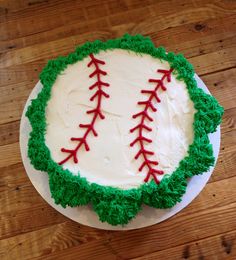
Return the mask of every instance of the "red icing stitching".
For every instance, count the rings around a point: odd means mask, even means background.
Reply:
[[[96,109],[89,110],[85,113],[89,114],[93,114],[92,121],[88,124],[80,124],[79,127],[82,128],[86,129],[86,130],[83,136],[78,138],[73,137],[72,136],[71,141],[77,141],[78,145],[73,149],[69,149],[61,148],[61,151],[69,154],[65,159],[60,162],[59,161],[59,166],[63,164],[71,158],[73,157],[74,163],[78,163],[78,159],[77,154],[78,151],[83,145],[86,151],[90,150],[87,140],[87,137],[91,131],[96,138],[98,135],[95,129],[95,122],[99,116],[102,120],[106,117],[102,114],[101,107],[102,98],[109,98],[108,94],[102,90],[102,87],[109,87],[109,84],[101,80],[101,75],[105,76],[108,73],[102,70],[101,70],[99,66],[105,64],[105,62],[96,58],[95,58],[93,54],[90,54],[91,61],[89,62],[87,66],[89,67],[93,64],[95,66],[95,70],[88,76],[91,78],[96,77],[96,82],[88,88],[91,90],[97,88],[97,89],[95,93],[90,99],[90,101],[94,101],[95,99],[97,100],[97,104],[95,108]]]
[[[171,81],[171,73],[174,69],[166,70],[162,70],[160,69],[156,71],[163,74],[162,79],[149,79],[149,83],[156,83],[156,86],[154,90],[141,90],[141,93],[149,95],[149,97],[146,101],[142,101],[138,102],[138,105],[144,106],[144,109],[140,112],[134,115],[133,114],[133,119],[140,118],[140,123],[129,131],[132,133],[138,129],[138,137],[129,145],[132,147],[139,142],[140,148],[134,158],[137,160],[142,154],[143,158],[143,162],[139,168],[140,173],[144,167],[148,167],[148,171],[144,181],[148,182],[149,178],[152,176],[156,183],[158,184],[160,180],[157,179],[156,174],[162,175],[164,172],[160,170],[155,169],[154,166],[158,165],[159,162],[148,159],[148,155],[149,156],[155,155],[152,151],[145,149],[145,143],[152,143],[152,140],[147,138],[143,136],[143,130],[150,132],[153,130],[145,124],[145,120],[152,122],[153,119],[148,113],[149,110],[156,112],[157,110],[154,106],[153,102],[154,100],[159,103],[161,101],[157,94],[158,89],[160,88],[164,91],[166,91],[166,87],[164,85],[164,80],[167,79],[167,83]]]

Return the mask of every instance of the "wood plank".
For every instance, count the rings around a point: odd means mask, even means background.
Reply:
[[[110,27],[109,23],[105,17],[99,17],[98,19],[82,23],[78,21],[71,24],[68,24],[54,28],[48,31],[40,32],[36,34],[31,34],[24,37],[18,37],[18,38],[0,42],[0,52],[2,53],[7,52],[13,49],[19,49],[25,47],[31,46],[39,43],[43,43],[60,39],[63,37],[71,37],[76,35],[90,32],[91,36],[92,37],[94,33],[99,31],[103,33],[105,29],[108,31]],[[106,35],[111,35],[106,37],[112,37],[112,34],[107,32]],[[97,36],[95,36],[90,40],[95,40]]]
[[[154,228],[149,227],[145,230],[136,230],[128,232],[117,233],[113,235],[113,238],[110,243],[111,247],[123,257],[130,258],[138,256],[141,254],[143,255],[148,252],[156,251],[157,246],[161,250],[165,248],[170,248],[174,246],[193,241],[207,237],[227,232],[235,229],[235,222],[234,217],[235,203],[222,207],[218,207],[197,213],[180,217],[176,216],[169,221],[164,222],[158,225]],[[178,238],[173,235],[173,231],[178,234]],[[63,253],[67,254],[67,249]],[[216,225],[218,226],[216,230]]]
[[[235,83],[236,77],[236,70],[235,68],[227,70],[215,73],[214,73],[210,75],[201,76],[202,80],[204,81],[206,85],[209,89],[212,94],[224,108],[225,110],[234,108],[235,106],[236,94],[236,87]]]
[[[51,225],[62,223],[66,221],[66,217],[59,213],[46,203],[43,206],[39,204],[40,205],[34,205],[31,210],[27,209],[28,210],[21,210],[20,208],[16,211],[12,210],[11,212],[7,213],[1,214],[1,222],[0,239],[2,239],[18,235],[16,234],[21,234],[40,229],[47,227]],[[24,193],[27,195],[30,193]],[[21,203],[19,203],[19,207],[20,206]]]
[[[84,2],[78,1],[74,1],[72,6],[71,0],[55,0],[51,1],[47,0],[35,0],[27,2],[24,1],[20,2],[19,1],[14,3],[10,1],[6,1],[6,3],[3,3],[2,9],[3,17],[1,17],[3,21],[7,20],[8,21],[19,20],[23,18],[34,17],[35,15],[48,16],[52,16],[54,19],[54,13],[56,8],[58,13],[62,13],[64,11],[69,12],[74,9],[81,9],[88,10],[86,9],[97,7],[98,3],[106,9],[107,4],[109,13],[110,14],[121,12],[132,9],[139,8],[143,6],[143,1],[139,0],[126,1],[124,2],[109,0],[105,1],[98,1],[94,2],[93,0],[88,0]],[[147,5],[151,5],[157,2],[154,0],[150,0],[145,3]],[[97,16],[95,12],[94,12],[92,17],[85,17],[90,19],[94,16]],[[163,2],[163,0],[159,0],[158,2]],[[126,8],[119,8],[123,6]],[[199,3],[202,1],[198,1]]]
[[[32,89],[35,85],[34,81],[30,80],[30,81],[23,82],[9,85],[1,87],[1,98],[2,102],[0,104],[0,124],[6,124],[13,121],[17,121],[20,120],[25,104]]]
[[[220,180],[223,178],[229,178],[233,176],[235,176],[236,168],[236,163],[235,165],[236,157],[236,152],[234,148],[235,146],[235,140],[234,142],[236,130],[235,128],[236,108],[232,108],[225,111],[225,113],[223,117],[223,121],[221,127],[221,131],[222,135],[221,140],[221,147],[219,156],[217,162],[216,168],[215,168],[212,176],[211,177],[210,182],[212,182]]]
[[[201,1],[201,6],[196,5],[194,8],[186,8],[186,11],[183,5],[178,7],[180,8],[175,11],[176,7],[176,2],[173,10],[171,6],[164,4],[167,12],[160,12],[160,6],[151,6],[146,9],[145,7],[137,9],[131,11],[123,12],[120,14],[116,14],[109,17],[112,26],[120,25],[126,22],[129,23],[134,23],[137,25],[133,28],[132,33],[141,33],[145,30],[145,33],[150,33],[148,28],[151,23],[156,29],[155,31],[163,30],[171,26],[173,27],[181,24],[185,24],[199,21],[211,18],[222,17],[226,15],[235,14],[235,10],[232,10],[233,6],[225,1],[221,7],[217,2],[213,2],[210,4]]]
[[[27,16],[16,20],[10,21],[2,22],[3,28],[2,26],[2,31],[0,35],[0,40],[4,41],[9,40],[16,38],[22,37],[40,32],[44,32],[67,23],[70,23],[74,21],[85,21],[84,10],[83,8],[76,8],[72,5],[68,5],[66,9],[61,6],[61,12],[56,8],[52,8],[51,10],[45,9],[44,13],[40,8],[37,12],[32,13],[31,16]],[[57,19],[59,15],[61,19]]]
[[[0,184],[1,182],[1,187],[0,192],[9,190],[10,189],[17,189],[18,186],[22,184],[20,183],[27,183],[29,180],[26,173],[22,162],[20,162],[9,166],[7,166],[0,168],[1,175]],[[10,172],[11,174],[8,173]]]
[[[236,157],[236,151],[235,144],[236,142],[235,131],[233,131],[223,135],[222,136],[221,150],[218,158],[217,165],[211,178],[210,181],[215,181],[219,180],[223,178],[229,178],[233,176],[235,176],[236,168],[236,163],[235,165]]]
[[[135,33],[134,30],[135,26],[131,23],[126,23],[128,24],[113,27],[113,29],[115,36],[119,36],[128,31],[131,31],[132,34],[139,33],[150,36],[154,43],[158,46],[162,45],[166,47],[168,51],[182,52],[187,58],[208,53],[214,51],[231,46],[229,42],[235,41],[235,34],[234,30],[235,24],[235,15],[232,15],[227,18],[227,20],[222,17],[215,18],[211,19],[203,20],[205,22],[199,22],[199,20],[194,21],[190,23],[180,23],[177,27],[169,26],[168,28],[157,30],[157,25],[151,21],[146,27],[139,29]],[[147,23],[146,19],[144,23]]]
[[[65,9],[65,5],[67,3],[62,2],[56,5],[57,8],[52,4],[40,9],[35,6],[31,5],[31,12],[29,9],[18,12],[11,13],[6,17],[8,18],[6,23],[3,23],[5,30],[1,36],[3,41],[11,41],[15,39],[29,36],[37,34],[48,35],[49,31],[53,30],[56,28],[64,28],[60,31],[65,32],[68,26],[75,23],[79,24],[83,22],[83,26],[89,28],[89,21],[96,20],[100,17],[108,16],[108,9],[106,5],[110,3],[107,0],[106,3],[96,3],[87,1],[82,4],[80,2],[76,2],[72,5],[68,3]],[[136,2],[128,4],[126,8],[138,8],[142,7],[140,0],[138,4],[137,0]],[[25,26],[33,22],[33,26]],[[12,41],[10,46],[15,46],[17,45],[12,43]],[[57,37],[61,37],[62,35],[58,33]],[[152,4],[151,2],[146,4],[146,6]],[[61,19],[57,19],[58,15],[60,15]],[[68,33],[72,32],[69,27]],[[7,13],[9,11],[6,6]],[[99,17],[97,14],[99,11]],[[99,21],[95,23],[99,24]],[[6,20],[5,18],[3,22]],[[48,41],[49,39],[45,40]]]
[[[236,58],[235,49],[234,47],[230,48],[222,49],[222,50],[203,55],[199,56],[193,57],[189,59],[190,63],[192,63],[195,68],[196,73],[200,75],[200,76],[222,70],[224,70],[236,67]]]
[[[166,47],[168,51],[182,52],[185,56],[189,58],[195,56],[205,54],[214,51],[229,47],[231,46],[229,42],[234,41],[235,32],[234,28],[236,21],[236,16],[231,14],[227,19],[223,18],[216,18],[212,19],[204,20],[204,22],[197,22],[185,24],[175,27],[168,27],[166,30],[156,31],[154,26],[152,30],[149,26],[150,33],[149,34],[157,46],[162,45]]]
[[[4,124],[0,124],[0,146],[3,145],[14,143],[19,141],[19,130],[20,122],[19,120],[17,121],[12,121],[9,123]]]
[[[6,166],[18,163],[19,162],[21,162],[21,158],[19,144],[18,142],[16,143],[9,144],[1,146],[0,147],[0,154],[1,158],[0,163],[0,168]]]
[[[228,132],[224,134],[223,133],[222,140],[221,151],[222,155],[231,153],[232,152],[236,151],[236,134],[235,136],[236,131],[230,131],[232,132]]]
[[[92,251],[91,256],[92,256],[95,249],[97,252],[96,256],[99,257],[99,247],[96,248],[96,244],[99,246],[99,242],[96,242],[96,240],[101,239],[107,240],[109,237],[109,233],[106,231],[81,226],[74,222],[70,221],[39,230],[25,234],[20,235],[14,238],[14,237],[6,239],[0,241],[0,258],[5,257],[7,259],[32,259],[35,257],[43,257],[45,260],[45,256],[51,253],[76,246],[81,246],[86,243],[89,243]],[[107,255],[103,256],[104,259],[112,259],[114,258],[108,258],[110,250],[108,247],[106,250]],[[91,259],[93,258],[86,258]]]
[[[33,16],[33,14],[38,12],[42,15],[46,13],[45,12],[49,11],[49,12],[57,7],[59,11],[59,9],[63,9],[67,4],[67,8],[69,8],[68,4],[71,2],[68,0],[62,0],[64,1],[58,0],[50,1],[46,0],[42,0],[38,1],[39,0],[35,0],[31,1],[19,1],[15,2],[9,1],[2,1],[2,8],[5,8],[5,12],[4,19],[8,21],[17,20],[21,18],[30,17],[28,16]]]
[[[26,64],[22,64],[20,65],[7,68],[4,68],[0,69],[0,89],[5,86],[9,86],[10,90],[12,90],[9,85],[18,84],[30,82],[34,85],[35,85],[38,80],[40,71],[41,71],[46,64],[42,62],[43,63],[37,62],[37,64],[33,62],[33,63]]]
[[[212,209],[218,207],[224,206],[234,202],[235,201],[234,194],[233,196],[231,195],[233,187],[236,185],[236,176],[233,176],[233,177],[225,179],[218,180],[214,182],[209,182],[205,188],[203,190],[194,200],[191,204],[187,206],[187,208],[182,211],[181,210],[178,214],[179,217],[183,215],[188,215],[202,211]],[[226,190],[225,187],[229,187]]]
[[[236,107],[233,108],[225,110],[224,116],[223,117],[223,121],[221,127],[222,134],[223,133],[230,132],[236,130]]]
[[[108,256],[114,256],[121,259],[128,259],[156,251],[156,249],[162,250],[212,236],[214,236],[229,232],[234,230],[236,224],[234,214],[236,207],[236,203],[222,207],[218,207],[213,209],[198,213],[180,217],[176,216],[171,219],[171,221],[166,221],[154,226],[137,230],[118,232],[109,232],[111,238],[107,239],[100,239],[83,244],[65,248],[61,252],[59,248],[61,244],[59,241],[54,241],[54,245],[58,249],[51,253],[52,244],[49,243],[39,250],[43,254],[37,259],[41,259],[47,257],[47,259],[60,259],[67,258],[72,259],[76,258],[83,259],[93,259],[97,257],[102,259]],[[33,251],[30,244],[30,239],[25,237],[25,240],[28,245],[24,247],[26,254],[31,253],[31,257],[35,257],[40,253],[35,250]],[[2,240],[3,245],[2,247],[5,252],[9,251],[4,249],[4,244],[9,244],[9,242]],[[16,242],[14,240],[12,247],[17,247]],[[178,239],[174,236],[173,231],[178,234]],[[51,235],[47,233],[47,237],[50,241]],[[48,251],[44,250],[45,247],[50,248]],[[30,232],[24,235],[29,236]],[[17,250],[14,250],[17,256]]]
[[[19,163],[14,165],[1,168],[0,191],[0,203],[1,205],[0,210],[0,214],[14,212],[16,212],[20,210],[29,209],[33,211],[35,207],[39,208],[40,207],[45,207],[46,203],[37,192],[32,184],[29,179],[25,171],[24,167],[22,163]]]
[[[0,197],[1,207],[0,214],[2,214],[6,212],[13,212],[22,211],[23,209],[27,209],[33,212],[35,208],[45,206],[45,202],[43,200],[39,195],[29,180],[25,181],[24,177],[23,179],[18,179],[17,184],[16,186],[16,181],[14,182],[9,183],[8,190],[0,192]],[[16,187],[11,187],[11,186],[15,186]],[[2,186],[2,182],[1,180],[1,184]],[[3,188],[6,189],[6,187]]]
[[[19,12],[14,12],[15,17],[12,19],[8,16],[7,22],[3,24],[4,31],[0,36],[2,40],[11,40],[15,38],[25,37],[36,33],[47,32],[52,29],[56,28],[76,22],[87,22],[87,20],[93,20],[98,18],[98,12],[100,17],[109,16],[112,25],[117,22],[122,23],[133,21],[134,18],[136,22],[142,17],[142,21],[151,17],[155,18],[159,14],[164,14],[166,15],[175,13],[174,17],[183,16],[186,10],[187,14],[193,10],[193,4],[186,0],[182,1],[175,1],[174,5],[168,5],[163,1],[154,2],[155,4],[149,1],[144,6],[140,1],[123,3],[125,6],[125,10],[119,10],[119,3],[116,7],[115,12],[111,12],[110,9],[114,10],[113,1],[98,3],[84,3],[76,2],[72,5],[63,3],[58,4],[56,9],[51,3],[47,8],[38,8],[32,7],[36,10],[30,12],[30,10],[27,11],[27,15]],[[216,1],[211,1],[211,5],[200,0],[195,0],[196,6],[201,3],[202,8],[200,13],[206,12],[208,16],[213,17],[225,15],[233,12],[232,5],[229,9],[229,4],[225,3],[221,6]],[[179,15],[176,13],[180,11],[183,12]],[[60,15],[61,19],[57,19],[58,15]],[[26,25],[31,24],[31,27]],[[136,14],[142,14],[140,16]]]
[[[38,45],[35,45],[36,48],[30,49],[22,49],[17,53],[15,53],[15,50],[11,50],[6,54],[8,55],[2,55],[3,63],[4,64],[0,66],[2,67],[7,66],[14,65],[11,63],[9,63],[9,59],[11,59],[15,60],[14,64],[18,64],[21,62],[29,62],[33,60],[28,60],[25,56],[25,52],[29,53],[28,54],[27,56],[34,56],[38,54],[39,56],[36,56],[35,59],[40,56],[41,57],[40,54],[44,57],[45,50],[37,50]],[[175,16],[178,18],[182,16],[177,14],[176,15],[176,11],[172,16],[171,14],[169,20],[168,18],[170,24],[166,27],[172,26],[176,26],[182,23],[177,22],[176,24],[171,24],[176,20],[172,18]],[[69,51],[63,50],[62,53],[57,49],[57,54],[57,56],[59,52],[62,55],[70,51],[79,43],[76,40],[76,44],[73,44],[73,48],[71,47],[67,50]],[[190,19],[196,19],[190,21],[193,22],[199,21],[199,17],[191,13],[187,14],[192,18]],[[229,10],[227,9],[219,8],[214,7],[212,11],[214,13],[215,11],[213,10],[217,10],[216,13],[219,12],[222,16],[222,12],[225,13],[221,10]],[[141,9],[137,9],[137,17],[143,17],[143,15],[139,12],[145,12],[145,9],[144,11],[142,7]],[[101,32],[96,34],[99,34],[95,36],[90,40],[93,40],[97,38],[100,38]],[[50,48],[50,46],[48,43],[47,48],[52,51],[56,48],[53,46],[54,48]],[[160,17],[155,17],[156,21],[158,21],[158,24],[160,24]],[[80,43],[85,42],[83,41],[89,40],[87,35],[86,39],[81,40]],[[150,22],[153,26],[155,23],[151,19]],[[76,39],[68,39],[67,43]],[[211,12],[208,7],[206,11],[207,13]],[[135,14],[136,9],[132,10],[132,14]],[[127,11],[128,18],[129,16],[128,20],[130,21],[129,11],[128,13]],[[213,18],[219,16],[215,15],[217,16],[211,15],[213,16],[208,16]],[[58,44],[57,48],[58,48],[58,46],[60,50],[60,42],[58,42]],[[50,58],[50,56],[45,56],[46,60]],[[194,12],[198,12],[199,14],[199,10],[195,10]],[[37,39],[37,43],[38,41],[40,39]],[[40,45],[40,47],[42,47],[43,48],[44,47]],[[53,57],[53,52],[51,54]],[[117,17],[114,19],[117,20]],[[107,36],[109,38],[110,36],[111,35]],[[138,31],[140,32],[139,28]],[[14,46],[14,43],[13,45],[10,46]],[[71,37],[66,37],[69,38]]]
[[[15,65],[23,64],[31,62],[38,60],[44,61],[45,65],[48,59],[53,59],[61,55],[65,55],[74,50],[76,46],[83,43],[87,41],[91,41],[95,39],[102,39],[108,34],[105,32],[95,32],[93,35],[86,33],[82,35],[78,35],[65,38],[55,41],[45,43],[41,43],[31,46],[17,50],[12,50],[6,53],[1,55],[0,68],[4,68],[9,67]]]
[[[234,29],[236,16],[233,15],[223,23],[223,18],[210,19],[201,24],[201,23],[182,24],[176,27],[169,27],[165,30],[159,31],[157,32],[155,27],[151,23],[149,29],[152,28],[154,29],[149,34],[143,33],[145,35],[149,35],[156,44],[157,45],[165,45],[169,51],[183,52],[186,57],[190,57],[207,53],[231,46],[235,43],[235,37]],[[35,44],[39,42],[41,43],[56,40],[61,36],[66,37],[77,34],[80,34],[88,32],[88,27],[91,34],[95,31],[109,29],[109,24],[106,18],[101,17],[94,21],[94,20],[82,23],[79,22],[59,27],[49,31],[35,34],[23,38],[19,38],[12,40],[0,42],[0,52],[6,52],[12,49],[17,49]],[[115,37],[120,36],[128,31],[129,31],[130,24],[124,24],[126,25],[112,27],[111,33],[108,37]]]
[[[236,39],[234,30],[236,17],[235,14],[228,19],[226,23],[223,23],[223,18],[205,20],[204,23],[195,22],[189,24],[185,24],[175,27],[169,27],[165,30],[157,31],[155,27],[152,22],[148,27],[151,32],[148,34],[157,46],[163,45],[169,51],[181,52],[188,58],[213,52],[222,50],[222,49],[230,47],[235,46]],[[116,27],[117,32],[115,35],[120,35],[127,30],[126,26],[122,26],[122,28]],[[154,28],[152,30],[149,28]],[[146,34],[143,32],[144,36]],[[118,31],[120,30],[123,32]]]
[[[236,239],[236,231],[231,231],[233,232],[229,232],[215,236],[200,240],[196,242],[187,243],[187,244],[161,251],[157,251],[151,254],[146,255],[135,258],[132,260],[148,260],[165,259],[168,255],[168,260],[185,259],[197,260],[204,259],[220,259],[218,260],[235,259],[236,257],[236,252],[234,244]]]

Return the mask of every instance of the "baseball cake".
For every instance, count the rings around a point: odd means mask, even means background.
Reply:
[[[132,36],[127,34],[120,38],[103,41],[87,42],[65,57],[50,60],[41,73],[40,78],[43,87],[36,99],[32,100],[26,112],[32,128],[28,144],[28,156],[34,168],[48,174],[51,194],[56,204],[73,207],[90,204],[101,220],[113,225],[126,224],[141,210],[144,204],[157,208],[170,208],[181,201],[190,177],[206,172],[215,162],[212,147],[207,134],[214,132],[221,121],[223,110],[214,97],[206,93],[197,86],[192,65],[181,55],[168,52],[162,47],[156,48],[151,40],[140,35]]]

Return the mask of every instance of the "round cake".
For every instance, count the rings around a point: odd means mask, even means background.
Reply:
[[[192,66],[182,55],[167,53],[163,47],[156,48],[150,39],[140,35],[132,36],[126,34],[121,38],[105,41],[87,42],[66,57],[62,57],[49,61],[39,77],[43,88],[28,108],[26,114],[30,121],[32,128],[28,144],[28,155],[34,168],[48,174],[51,194],[56,204],[60,204],[64,207],[90,204],[101,220],[113,225],[126,224],[141,210],[143,204],[158,208],[169,208],[180,202],[186,188],[188,178],[194,175],[203,173],[214,165],[214,157],[208,134],[214,132],[221,121],[223,110],[214,97],[207,94],[197,87]]]

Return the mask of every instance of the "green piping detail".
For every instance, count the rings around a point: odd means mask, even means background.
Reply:
[[[209,141],[208,134],[214,132],[221,121],[223,109],[218,103],[215,98],[205,93],[197,87],[194,77],[194,71],[192,65],[180,54],[176,55],[170,52],[168,54],[163,47],[156,48],[150,38],[139,35],[133,36],[127,34],[122,37],[104,42],[97,40],[93,42],[88,42],[78,48],[66,57],[59,57],[54,60],[50,60],[40,75],[40,80],[43,85],[43,89],[31,103],[27,110],[26,114],[30,121],[32,128],[28,144],[28,155],[35,169],[47,172],[49,176],[49,183],[52,197],[54,198],[56,204],[60,204],[64,207],[69,206],[73,207],[90,203],[102,222],[107,222],[112,225],[127,224],[141,209],[143,203],[156,208],[169,208],[181,201],[181,197],[185,192],[187,184],[187,179],[194,175],[203,173],[209,169],[209,167],[214,165],[214,159],[212,147]],[[50,98],[52,87],[57,77],[69,64],[73,64],[84,59],[91,53],[95,54],[103,50],[111,50],[114,49],[122,49],[134,52],[141,55],[147,54],[164,61],[168,61],[178,79],[185,82],[191,99],[194,103],[194,106],[197,111],[194,116],[194,142],[189,146],[188,155],[179,164],[178,168],[173,172],[171,176],[164,176],[159,186],[153,181],[146,183],[135,189],[123,190],[114,187],[102,186],[94,183],[90,183],[84,178],[79,175],[75,176],[69,171],[64,169],[52,160],[49,150],[45,143],[46,122],[45,113],[47,103]]]

